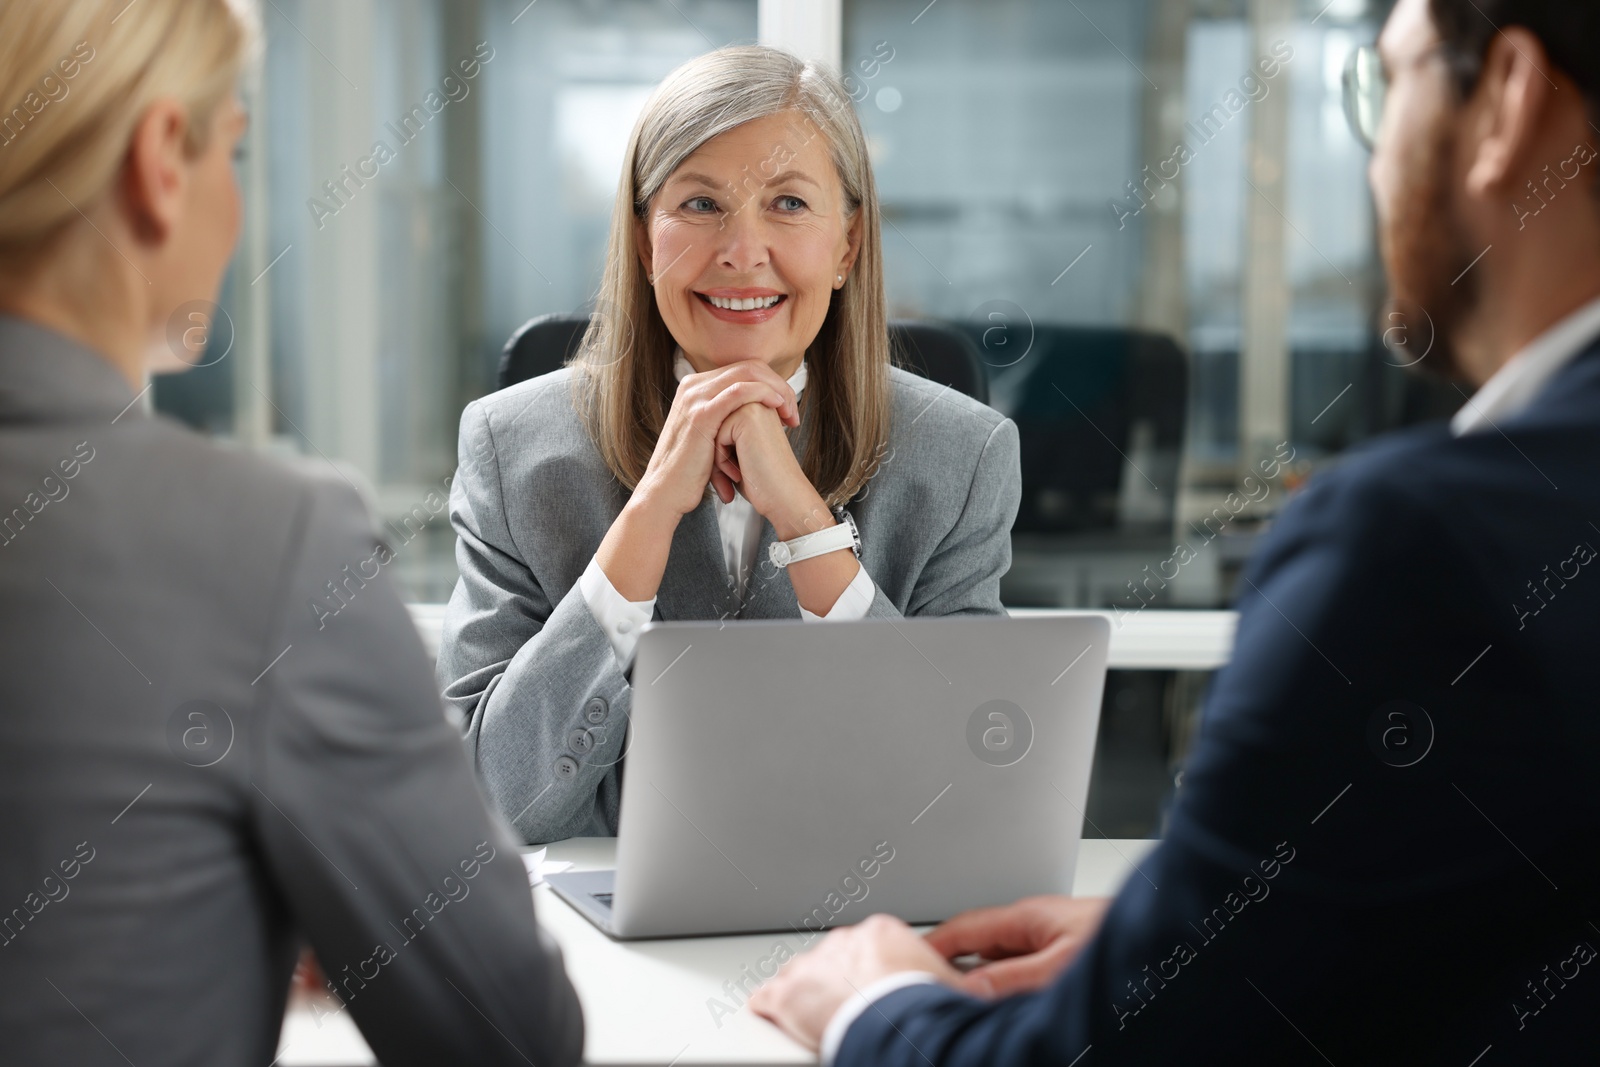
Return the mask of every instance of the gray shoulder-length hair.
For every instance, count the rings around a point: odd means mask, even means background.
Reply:
[[[648,465],[676,389],[672,367],[675,344],[659,312],[639,254],[637,228],[669,176],[705,142],[746,122],[790,111],[799,112],[826,142],[842,186],[848,217],[860,216],[860,249],[849,279],[835,294],[820,331],[805,354],[812,372],[801,401],[809,431],[801,468],[830,507],[850,501],[875,473],[889,436],[889,343],[883,277],[879,206],[865,139],[845,86],[834,72],[771,47],[726,47],[693,59],[670,74],[649,98],[631,134],[616,195],[606,263],[596,310],[575,361],[578,410],[608,467],[629,491],[637,486]],[[771,176],[749,176],[752,186]]]

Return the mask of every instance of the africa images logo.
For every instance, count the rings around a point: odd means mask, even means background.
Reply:
[[[977,707],[968,719],[966,734],[969,749],[982,761],[996,767],[1009,767],[1021,761],[1030,749],[1034,734],[1033,724],[1027,713],[1018,705],[1008,700],[992,700]]]

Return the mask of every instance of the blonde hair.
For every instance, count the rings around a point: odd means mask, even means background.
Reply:
[[[646,470],[676,390],[672,367],[675,344],[660,314],[639,253],[637,232],[650,203],[673,172],[704,143],[747,122],[793,110],[807,117],[825,139],[842,185],[848,217],[860,219],[860,250],[850,277],[834,296],[820,331],[805,354],[811,372],[801,402],[810,431],[801,469],[830,506],[848,502],[875,473],[889,436],[889,340],[883,281],[879,207],[866,142],[847,91],[835,73],[775,48],[747,46],[719,49],[692,60],[671,73],[648,99],[630,137],[614,206],[605,270],[595,312],[575,360],[578,409],[606,464],[625,487],[635,489]]]
[[[196,155],[206,147],[213,111],[235,88],[240,74],[260,47],[259,15],[250,0],[50,0],[4,0],[0,5],[0,126],[0,257],[15,261],[35,254],[113,184],[139,119],[155,99],[175,96],[188,108],[187,149]]]

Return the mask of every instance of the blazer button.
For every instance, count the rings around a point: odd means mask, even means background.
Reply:
[[[603,698],[595,697],[589,700],[585,706],[584,714],[588,723],[597,725],[606,720],[608,713],[608,704]]]
[[[578,770],[578,762],[571,757],[564,755],[557,760],[554,766],[557,777],[565,780],[573,778]]]
[[[587,753],[594,747],[594,736],[588,729],[578,728],[569,735],[569,746],[573,752],[582,755]]]

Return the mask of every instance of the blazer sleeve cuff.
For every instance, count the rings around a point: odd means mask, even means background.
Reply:
[[[820,1067],[831,1067],[847,1032],[855,1021],[877,1001],[901,989],[916,985],[937,983],[937,977],[929,972],[906,971],[889,975],[869,984],[843,1003],[834,1013],[822,1035],[819,1051]]]
[[[939,983],[929,975],[927,981],[907,981],[869,1001],[863,998],[859,1012],[850,1024],[842,1028],[833,1047],[822,1046],[828,1057],[820,1060],[822,1067],[894,1067],[901,1064],[923,1067],[929,1062],[923,1051],[912,1044],[907,1034],[912,1017],[931,1017],[958,1005],[975,1006],[980,1003],[968,995]],[[892,979],[919,972],[908,972],[904,975],[892,975],[882,980],[885,985]],[[931,1050],[937,1063],[942,1058],[937,1050]],[[873,992],[877,983],[862,992]]]
[[[802,620],[810,622],[821,621],[854,621],[866,618],[876,597],[877,588],[863,566],[858,563],[858,571],[827,613],[820,615],[811,612],[802,606],[799,608]]]
[[[653,618],[655,598],[640,602],[629,601],[618,592],[598,563],[593,557],[578,582],[580,592],[596,621],[605,633],[613,650],[619,669],[627,673],[636,651],[640,629]]]

